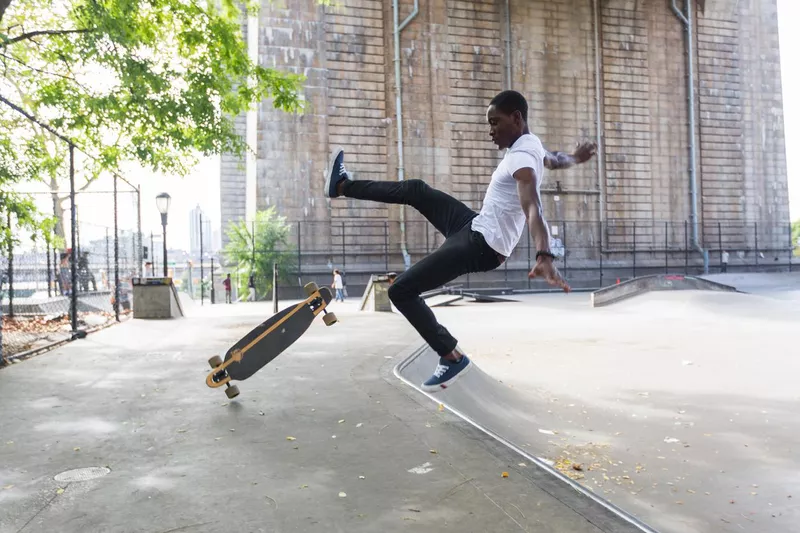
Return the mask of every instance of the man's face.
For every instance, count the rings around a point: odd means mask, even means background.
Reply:
[[[487,121],[490,127],[490,136],[492,140],[501,150],[510,147],[514,140],[522,134],[523,126],[521,115],[518,111],[513,112],[510,116],[497,109],[495,105],[490,105],[487,110]]]

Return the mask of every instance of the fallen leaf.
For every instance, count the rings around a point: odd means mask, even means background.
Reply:
[[[551,431],[552,430],[539,429],[538,431],[543,434],[550,435],[555,435],[555,432]]]
[[[440,403],[438,407],[439,412],[444,410],[444,405]]]
[[[265,416],[265,413],[263,411],[259,411],[259,415],[261,416]]]
[[[356,426],[356,428],[359,428],[363,426],[363,423],[358,423]]]
[[[436,454],[438,453],[437,450],[433,449],[431,449],[430,452],[432,454]]]
[[[572,468],[577,471],[582,471],[583,469],[583,465],[579,463],[574,463],[573,465],[572,463]],[[627,477],[626,475],[625,477]]]
[[[508,472],[503,472],[502,475],[503,478],[508,478],[509,476]]]
[[[4,490],[8,490],[14,487],[14,485],[7,485],[3,487]]]
[[[287,436],[286,439],[288,441],[295,441],[296,439],[296,438],[291,436]]]
[[[340,424],[341,424],[345,422],[345,421],[346,420],[342,419],[337,422]]]
[[[177,433],[184,433],[188,431],[187,429],[179,429],[178,428]]]
[[[14,443],[14,441],[9,441],[5,443],[8,445],[13,445]]]
[[[76,452],[78,452],[82,449],[79,447],[75,447],[74,450]]]
[[[344,498],[346,497],[346,493],[344,492],[340,492],[339,495],[340,498]]]
[[[360,477],[359,475],[359,479],[363,479],[361,480],[365,479],[365,476],[361,475]]]
[[[304,489],[308,488],[308,485],[306,484],[304,484],[300,486],[300,489]]]
[[[235,432],[235,429],[232,428],[228,431],[232,432]]]
[[[216,437],[215,440],[217,441],[222,439],[222,437]]]

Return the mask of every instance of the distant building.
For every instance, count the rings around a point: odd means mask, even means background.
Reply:
[[[190,256],[199,258],[201,249],[201,242],[200,219],[202,214],[202,244],[203,252],[210,252],[212,249],[211,245],[212,241],[211,221],[199,206],[191,210],[190,215]]]

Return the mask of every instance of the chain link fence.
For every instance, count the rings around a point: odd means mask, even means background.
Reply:
[[[118,176],[104,175],[90,180],[76,173],[74,200],[68,190],[37,190],[36,184],[30,184],[31,190],[22,191],[31,197],[42,212],[52,213],[55,224],[51,235],[33,234],[17,226],[12,215],[5,222],[10,227],[13,240],[8,248],[0,251],[0,304],[2,311],[2,338],[0,356],[7,361],[125,319],[131,312],[131,278],[140,272],[142,246],[139,219],[139,190]],[[74,219],[74,249],[72,244]]]
[[[792,242],[791,224],[744,223],[733,221],[706,222],[697,228],[700,251],[693,244],[690,222],[654,221],[609,221],[604,223],[550,220],[551,248],[557,256],[556,264],[575,289],[593,289],[642,275],[661,273],[703,274],[707,267],[708,273],[759,271],[792,271],[797,269],[800,261],[792,252],[799,244]],[[269,275],[255,275],[256,299],[271,299],[271,270],[273,261],[283,264],[278,291],[281,298],[303,298],[302,285],[310,281],[330,286],[335,268],[342,272],[350,296],[361,296],[371,274],[391,271],[402,272],[406,267],[400,243],[402,234],[399,222],[360,220],[328,223],[288,222],[288,244],[275,250],[261,248],[256,239],[252,244],[252,263],[263,262],[261,270]],[[511,288],[519,290],[551,290],[544,282],[528,279],[527,274],[535,263],[536,248],[526,227],[520,242],[506,262],[493,272],[466,275],[452,282],[468,288]],[[405,224],[406,249],[413,264],[440,246],[444,238],[426,221],[413,220]],[[216,256],[214,264],[214,286],[217,304],[224,300],[222,280],[229,272],[233,280],[233,301],[248,299],[249,264],[240,269],[222,254]],[[210,265],[207,258],[205,274],[208,281]]]

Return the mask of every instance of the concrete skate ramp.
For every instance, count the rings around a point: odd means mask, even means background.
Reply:
[[[672,291],[679,290],[702,291],[714,291],[737,292],[736,287],[698,277],[677,274],[673,275],[664,274],[639,277],[595,291],[591,295],[591,307],[600,307],[613,304],[651,291]]]
[[[133,278],[133,317],[139,319],[154,319],[177,318],[184,316],[183,308],[176,289],[171,278]]]
[[[461,418],[510,448],[538,467],[572,488],[581,495],[578,505],[584,508],[591,514],[593,508],[613,515],[614,524],[608,524],[608,531],[638,531],[657,533],[654,529],[562,474],[539,456],[544,450],[544,445],[534,444],[533,448],[526,444],[536,443],[536,437],[542,437],[535,412],[531,407],[533,401],[527,394],[512,389],[488,375],[475,365],[449,389],[433,394],[422,391],[419,387],[431,374],[437,360],[436,355],[426,344],[395,367],[394,372],[397,377],[433,401],[442,405]]]
[[[703,275],[703,279],[735,287],[738,291],[747,293],[756,294],[782,300],[800,300],[800,271],[794,272],[770,273],[732,273]]]

